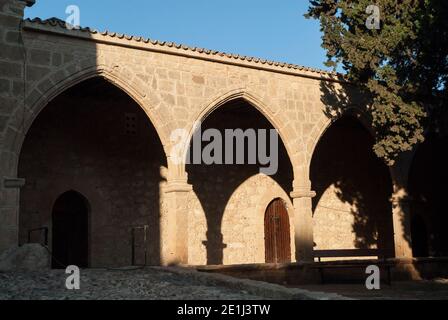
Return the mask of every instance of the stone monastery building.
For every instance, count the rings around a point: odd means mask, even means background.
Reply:
[[[33,0],[1,0],[0,5],[0,251],[29,242],[46,242],[54,255],[53,266],[76,264],[83,267],[127,266],[131,264],[168,265],[173,264],[216,265],[312,261],[314,250],[359,249],[377,249],[387,257],[403,259],[419,256],[448,256],[447,212],[442,203],[447,160],[441,151],[446,141],[431,139],[402,157],[390,168],[371,151],[374,141],[365,100],[354,84],[347,83],[340,75],[310,68],[108,32],[100,32],[86,28],[71,31],[59,20],[23,20],[24,8],[33,4]],[[276,129],[279,134],[279,163],[276,175],[260,174],[259,165],[180,164],[172,160],[172,131],[184,129],[192,139],[197,121],[202,122],[202,129]]]

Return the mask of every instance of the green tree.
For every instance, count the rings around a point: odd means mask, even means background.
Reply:
[[[411,150],[415,144],[424,141],[424,130],[437,130],[447,100],[448,60],[448,0],[312,0],[306,17],[318,19],[321,26],[323,45],[327,52],[327,66],[334,67],[341,66],[346,71],[348,80],[367,92],[371,98],[370,109],[372,125],[376,133],[375,153],[389,164],[393,164],[395,159],[401,152]],[[372,27],[372,9],[371,4],[379,8],[379,28]]]

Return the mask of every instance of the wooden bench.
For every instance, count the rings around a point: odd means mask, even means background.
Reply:
[[[335,264],[322,262],[322,258],[331,258],[376,257],[378,258],[378,263],[373,263],[369,262],[369,266],[371,264],[377,265],[380,269],[382,268],[386,270],[386,283],[391,286],[391,268],[394,264],[387,261],[384,251],[377,249],[343,249],[339,250],[314,250],[313,255],[315,259],[318,258],[318,263],[315,264],[314,268],[318,269],[320,274],[322,284],[325,283],[324,273],[324,269],[330,269],[359,268],[359,269],[367,267],[367,264],[361,261],[351,262],[350,260],[344,261],[339,261]]]

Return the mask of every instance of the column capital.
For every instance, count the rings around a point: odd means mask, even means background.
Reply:
[[[193,190],[193,186],[192,185],[187,183],[187,181],[183,179],[178,179],[180,180],[174,180],[168,181],[167,185],[165,187],[165,191],[166,193],[185,192],[189,192]]]
[[[302,188],[294,188],[294,189],[290,194],[291,198],[295,199],[302,198],[313,198],[316,196],[316,192],[311,190],[310,188],[304,187]]]
[[[4,177],[3,180],[4,180],[3,182],[4,188],[9,189],[19,189],[25,186],[26,180],[22,178],[16,178]]]

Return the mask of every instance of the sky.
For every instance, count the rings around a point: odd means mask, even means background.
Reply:
[[[66,8],[70,5],[77,5],[80,10],[80,26],[138,36],[148,37],[155,40],[168,41],[215,50],[257,57],[275,61],[291,63],[328,70],[324,65],[325,51],[321,47],[321,34],[318,21],[307,19],[303,16],[308,7],[309,0],[229,0],[223,1],[215,0],[67,0],[36,0],[36,5],[26,9],[25,16],[29,18],[39,17],[43,19],[53,17],[67,20]]]

